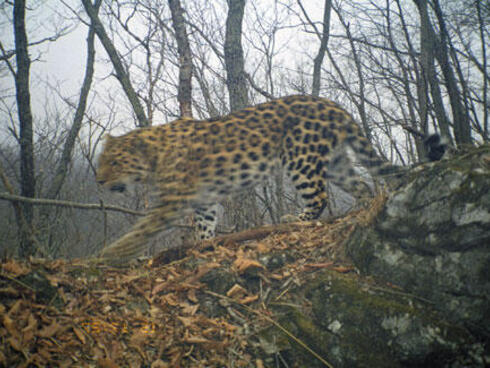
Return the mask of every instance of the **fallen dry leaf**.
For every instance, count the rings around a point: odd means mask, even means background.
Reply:
[[[203,344],[207,343],[211,343],[212,342],[208,339],[202,337],[194,336],[188,336],[183,339],[184,342],[190,343]]]
[[[351,266],[335,266],[337,267],[332,267],[332,271],[333,270],[340,273],[345,273],[350,272],[354,270],[355,270],[355,268]]]
[[[17,351],[22,352],[22,345],[19,340],[12,336],[13,337],[8,338],[7,340],[12,348]]]
[[[18,312],[21,308],[22,303],[23,303],[22,299],[18,299],[18,300],[14,302],[14,303],[11,307],[8,312],[8,315],[12,316],[13,315],[18,313]]]
[[[38,324],[36,319],[32,313],[29,313],[28,322],[26,326],[22,329],[22,332],[28,332],[36,329]]]
[[[14,321],[8,316],[10,315],[5,314],[3,318],[3,324],[9,333],[14,336],[18,336],[18,332],[17,327],[14,323]]]
[[[174,307],[179,305],[180,304],[177,297],[174,293],[170,293],[168,294],[167,294],[162,297],[162,301],[163,301],[169,305]]]
[[[0,366],[11,367],[37,366],[42,367],[139,367],[144,366],[156,368],[179,367],[206,367],[247,366],[254,363],[259,368],[264,366],[262,361],[254,359],[245,329],[241,325],[243,320],[253,327],[256,322],[263,328],[264,320],[257,321],[252,313],[243,313],[243,308],[234,308],[228,299],[228,312],[217,318],[211,318],[205,314],[223,301],[218,296],[206,295],[209,283],[201,278],[214,268],[233,275],[235,285],[221,292],[263,315],[272,315],[260,302],[259,294],[242,274],[253,274],[259,269],[263,286],[272,291],[272,299],[281,294],[282,301],[291,298],[295,288],[312,275],[304,271],[333,267],[333,258],[329,258],[343,242],[343,234],[349,229],[344,220],[326,226],[288,231],[246,242],[236,242],[225,246],[215,244],[213,249],[187,251],[186,259],[167,265],[157,264],[150,268],[141,263],[135,267],[113,268],[101,265],[87,265],[82,259],[74,262],[44,260],[40,261],[0,261],[0,271],[10,276],[0,279]],[[62,305],[53,306],[54,299],[43,303],[31,289],[19,288],[12,275],[30,271],[34,265],[48,271],[46,276],[52,285],[57,285],[56,301],[62,301]],[[268,252],[279,252],[287,255],[285,262],[271,272],[257,261],[257,257]],[[335,269],[339,272],[350,270],[348,266],[340,264]]]
[[[182,313],[189,315],[195,315],[197,311],[199,308],[199,304],[195,304],[197,305],[188,305],[182,308]]]
[[[260,253],[266,253],[271,251],[271,246],[268,244],[264,242],[258,242],[255,246],[257,252]]]
[[[155,360],[157,361],[152,362],[151,367],[152,368],[168,368],[169,366],[168,364],[164,362],[160,359]]]
[[[74,327],[73,330],[78,339],[80,340],[82,344],[84,344],[86,343],[86,339],[85,335],[82,330],[76,327]]]
[[[180,320],[185,327],[189,327],[193,325],[195,323],[196,319],[195,317],[189,317],[177,316],[178,320]]]
[[[238,284],[235,284],[227,291],[226,296],[233,298],[238,298],[242,297],[247,294],[247,290],[242,287],[242,286]]]
[[[253,296],[248,296],[241,299],[238,301],[242,304],[249,304],[259,299],[259,296],[257,295],[251,295]]]
[[[252,259],[242,258],[238,258],[234,261],[233,265],[239,273],[243,273],[244,272],[250,268],[257,268],[264,269],[264,267],[261,263],[257,261]]]
[[[56,321],[54,321],[48,326],[43,327],[40,331],[37,332],[37,335],[40,337],[48,338],[53,336],[60,330],[62,326]]]
[[[196,294],[196,289],[190,289],[187,294],[187,298],[192,302],[194,303],[198,303],[198,300]]]
[[[7,274],[11,277],[16,277],[28,274],[31,270],[24,264],[22,264],[12,259],[6,261],[6,262],[2,264],[1,270]]]

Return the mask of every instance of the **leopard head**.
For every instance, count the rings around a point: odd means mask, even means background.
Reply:
[[[139,139],[134,139],[129,135],[118,137],[113,137],[109,135],[105,137],[105,143],[103,151],[99,157],[96,178],[97,183],[115,192],[125,192],[129,184],[137,183],[146,180],[149,174],[149,167],[148,158],[145,154],[145,151],[139,142]]]

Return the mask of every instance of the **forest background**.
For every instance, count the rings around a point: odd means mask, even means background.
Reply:
[[[490,78],[488,63],[490,3],[477,0],[166,0],[87,0],[9,1],[0,2],[0,213],[0,254],[7,255],[58,257],[82,257],[92,255],[107,243],[123,234],[149,204],[145,188],[134,195],[119,197],[104,192],[95,184],[96,159],[107,133],[118,135],[140,126],[164,124],[182,116],[206,119],[273,98],[293,94],[314,94],[337,101],[356,118],[365,133],[385,158],[403,166],[415,162],[424,155],[423,136],[436,130],[453,146],[480,144],[489,140],[489,117],[488,89]],[[266,184],[240,197],[234,196],[223,203],[220,231],[235,231],[266,223],[277,223],[282,215],[297,211],[302,205],[285,177],[279,172]],[[192,219],[184,219],[181,227],[159,237],[150,250],[177,245],[188,235]],[[332,187],[335,196],[326,214],[336,213],[349,206],[351,198]]]

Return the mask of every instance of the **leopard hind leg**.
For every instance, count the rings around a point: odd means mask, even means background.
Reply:
[[[215,237],[217,224],[218,209],[218,205],[215,204],[211,205],[199,206],[194,209],[195,213],[194,217],[195,219],[196,236],[198,240],[205,240],[210,239]]]
[[[319,217],[325,208],[328,202],[328,198],[326,190],[325,172],[326,168],[320,156],[315,156],[311,155],[307,158],[301,157],[292,158],[289,162],[283,159],[283,166],[285,166],[287,174],[291,180],[295,188],[302,198],[305,204],[305,208],[299,216],[299,220],[307,221],[315,219]]]

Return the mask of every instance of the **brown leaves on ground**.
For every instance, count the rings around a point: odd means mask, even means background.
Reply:
[[[0,367],[138,367],[145,366],[157,368],[176,367],[246,367],[263,366],[262,360],[253,357],[252,341],[258,330],[268,324],[272,315],[266,306],[270,301],[279,302],[287,299],[290,288],[301,284],[306,275],[327,268],[341,272],[349,272],[353,268],[345,263],[341,245],[359,222],[359,216],[370,216],[368,210],[328,223],[291,224],[291,231],[285,231],[283,223],[278,234],[271,233],[267,237],[246,242],[228,241],[225,247],[215,242],[210,251],[188,250],[185,258],[166,265],[151,266],[142,264],[134,268],[117,269],[81,261],[54,261],[36,260],[21,262],[10,259],[0,263]],[[235,280],[220,295],[202,280],[217,271],[223,271]],[[216,305],[216,310],[210,307],[209,297]]]

